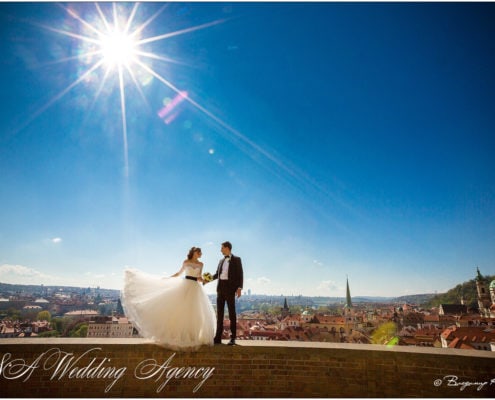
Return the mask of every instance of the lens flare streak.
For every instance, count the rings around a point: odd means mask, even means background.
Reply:
[[[183,91],[178,93],[172,101],[165,106],[158,112],[158,116],[163,119],[164,118],[175,108],[187,98],[188,94],[186,91]]]

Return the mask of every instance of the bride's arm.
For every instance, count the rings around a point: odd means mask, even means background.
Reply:
[[[197,279],[198,282],[203,283],[204,283],[204,281],[202,277],[202,273],[204,264],[202,262],[200,268],[199,277]]]
[[[169,277],[176,277],[180,275],[184,270],[184,267],[185,261],[184,261],[180,270],[174,274]]]

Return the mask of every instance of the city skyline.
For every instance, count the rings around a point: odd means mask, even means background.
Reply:
[[[0,282],[121,289],[126,266],[167,277],[178,271],[190,247],[202,247],[205,271],[215,272],[223,240],[233,242],[233,253],[242,258],[245,274],[244,290],[275,295],[344,296],[347,276],[352,296],[395,296],[442,292],[475,277],[477,266],[485,276],[495,272],[495,139],[492,132],[495,125],[495,54],[493,47],[495,5],[488,3],[168,3],[126,3],[0,3],[1,44],[0,145]],[[121,29],[140,38],[128,47],[112,35],[100,35]],[[204,290],[214,294],[216,284],[208,284]]]

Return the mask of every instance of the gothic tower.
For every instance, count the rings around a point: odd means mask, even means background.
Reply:
[[[489,312],[491,304],[491,300],[489,291],[487,289],[485,281],[478,268],[477,267],[477,272],[476,283],[478,302],[479,312],[481,316],[485,317],[489,317]]]
[[[284,306],[281,310],[282,318],[284,318],[290,315],[290,310],[287,301],[287,300],[285,297]]]

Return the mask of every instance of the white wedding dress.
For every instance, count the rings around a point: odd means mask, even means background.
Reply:
[[[121,297],[124,310],[126,315],[133,323],[143,337],[152,339],[158,344],[172,349],[185,351],[198,349],[201,345],[213,345],[216,327],[216,316],[208,297],[199,282],[182,277],[161,277],[145,273],[135,269],[125,269],[124,286]],[[193,263],[185,261],[181,270],[187,276],[200,277],[202,267]]]

